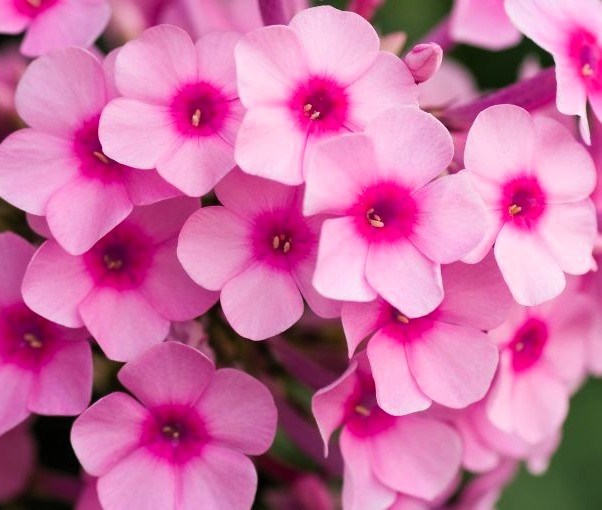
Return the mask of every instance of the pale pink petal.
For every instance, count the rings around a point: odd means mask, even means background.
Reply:
[[[315,253],[313,257],[297,263],[291,271],[291,275],[311,310],[318,316],[325,319],[339,317],[341,312],[341,303],[324,297],[316,290],[312,282],[313,276],[315,272]]]
[[[41,366],[33,383],[28,402],[29,409],[36,414],[69,416],[81,414],[90,402],[92,394],[92,380],[93,372],[91,346],[86,340],[62,342],[56,349],[51,359]]]
[[[58,49],[72,46],[79,47],[90,47],[101,34],[107,25],[111,16],[111,10],[108,2],[83,2],[79,0],[64,0],[57,3],[34,18],[25,36],[21,49],[23,54],[29,56],[38,56]]]
[[[282,26],[271,26],[255,30],[246,35],[235,48],[235,54],[239,96],[244,105],[248,108],[259,106],[276,106],[288,101],[295,88],[303,79],[307,78],[308,72],[304,51],[295,32],[290,28]]]
[[[100,500],[103,510],[144,509],[176,509],[178,489],[176,474],[176,469],[173,464],[143,448],[139,448],[123,459],[108,472],[99,478],[97,487]]]
[[[380,52],[372,65],[362,76],[347,87],[346,91],[351,105],[350,118],[347,123],[362,130],[368,122],[387,109],[401,105],[417,105],[418,89],[412,75],[402,60],[393,54],[385,52]]]
[[[406,350],[411,371],[419,388],[429,397],[438,403],[450,408],[463,408],[482,399],[488,391],[498,365],[498,353],[497,348],[484,332],[473,328],[437,322],[419,338],[408,343]]]
[[[365,278],[365,270],[369,246],[358,232],[353,218],[349,217],[327,219],[323,225],[320,240],[317,263],[313,283],[317,291],[324,296],[333,299],[355,301],[370,301],[376,298],[376,293]]]
[[[357,348],[363,340],[382,326],[390,321],[391,317],[391,307],[380,298],[368,303],[359,303],[347,302],[343,304],[341,318],[350,357],[354,354]]]
[[[111,158],[121,163],[135,168],[146,169],[154,169],[161,156],[180,146],[183,142],[173,123],[168,107],[154,104],[147,104],[135,99],[118,98],[111,101],[104,110],[101,117],[99,127],[99,137],[105,154]]]
[[[177,251],[179,260],[192,279],[200,285],[211,290],[220,290],[230,280],[250,265],[252,256],[250,243],[248,238],[250,226],[237,215],[224,207],[215,206],[203,208],[193,214],[185,224],[180,234]]]
[[[38,249],[31,262],[25,275],[22,288],[24,301],[33,310],[44,317],[67,327],[80,327],[84,325],[78,310],[79,304],[88,296],[94,285],[83,258],[70,255],[66,252],[54,241],[47,241]]]
[[[150,348],[144,353],[128,363],[121,369],[118,375],[119,381],[129,390],[146,406],[150,408],[169,404],[188,405],[192,406],[196,403],[212,380],[215,370],[212,362],[204,355],[192,347],[176,342],[169,341]]]
[[[163,341],[169,332],[170,322],[156,311],[141,294],[138,290],[120,290],[109,287],[100,287],[93,290],[80,304],[79,309],[83,321],[102,349],[106,356],[115,361],[127,361],[139,355],[152,346]]]
[[[461,442],[457,434],[449,427],[442,422],[418,416],[412,415],[398,419],[392,427],[373,437],[370,442],[371,463],[378,479],[395,490],[413,496],[426,499],[433,499],[445,490],[456,475],[460,466],[462,454]]]
[[[21,290],[21,285],[27,266],[36,249],[24,239],[11,232],[5,232],[0,234],[0,259],[2,263],[0,273],[0,307],[12,305],[22,301]]]
[[[102,65],[105,76],[107,91],[108,100],[116,98],[120,95],[115,82],[115,66],[116,58],[120,51],[122,47],[118,47],[107,54],[102,61]]]
[[[584,274],[591,270],[594,265],[592,254],[597,233],[597,221],[596,210],[591,200],[587,199],[578,203],[553,205],[548,204],[544,213],[537,224],[537,232],[548,250],[563,271],[577,275]]]
[[[529,113],[520,107],[505,104],[490,107],[480,113],[477,117],[469,132],[464,155],[465,166],[468,171],[495,182],[503,184],[515,176],[530,172],[532,166],[535,141],[535,130],[533,120]]]
[[[513,369],[511,365],[512,361],[509,354],[500,356],[498,373],[492,384],[491,390],[486,402],[486,413],[488,420],[496,427],[508,434],[513,432],[514,428],[513,401],[514,378],[512,376]]]
[[[47,205],[46,218],[50,229],[57,242],[70,254],[79,255],[87,251],[100,239],[125,219],[134,208],[125,189],[121,182],[107,182],[82,176],[62,188],[51,197]]]
[[[413,189],[420,188],[443,172],[452,160],[454,150],[451,136],[445,127],[435,117],[412,106],[401,106],[382,113],[367,126],[366,132],[373,140],[375,147],[377,160],[379,165],[378,172],[383,178],[387,178]]]
[[[471,252],[485,236],[487,228],[486,210],[483,202],[473,189],[465,171],[458,174],[445,176],[426,186],[417,192],[414,197],[418,205],[418,211],[413,233],[410,238],[417,248],[433,261],[444,263],[449,263],[457,261]]]
[[[482,440],[477,431],[476,426],[469,421],[470,411],[466,411],[463,417],[454,422],[454,426],[460,435],[463,443],[463,467],[470,471],[479,473],[488,471],[496,467],[501,460],[501,456]]]
[[[90,53],[84,50],[75,48],[67,48],[43,57],[30,64],[20,82],[16,92],[15,100],[18,113],[30,127],[59,136],[70,136],[85,122],[99,114],[106,103],[107,95],[103,70],[98,60]]]
[[[448,107],[457,105],[474,98],[477,94],[477,86],[475,80],[469,70],[459,63],[452,59],[446,56],[443,61],[439,71],[429,80],[418,85],[419,93],[419,104],[424,109]]]
[[[50,239],[53,237],[45,217],[31,214],[27,212],[26,217],[28,226],[38,235],[43,238]]]
[[[556,64],[557,96],[556,103],[559,112],[568,115],[578,115],[581,117],[580,130],[583,136],[589,138],[589,131],[587,115],[587,88],[580,76],[575,70],[573,60],[565,59],[558,57]]]
[[[125,393],[114,392],[96,402],[75,421],[71,433],[71,443],[78,458],[86,472],[94,476],[101,476],[108,472],[119,462],[130,454],[138,447],[143,427],[149,415],[148,411],[135,400]]]
[[[369,341],[367,351],[376,387],[376,397],[380,408],[388,414],[400,416],[425,410],[431,406],[431,399],[423,393],[414,378],[406,356],[406,349],[403,338],[396,338],[380,330]],[[421,342],[421,338],[416,341]]]
[[[234,57],[234,50],[241,37],[237,32],[213,32],[203,36],[195,44],[199,69],[199,76],[202,80],[206,80],[215,85],[219,86],[221,90],[229,100],[238,97],[235,62]]]
[[[20,12],[16,7],[14,0],[0,0],[0,32],[4,34],[18,34],[24,31],[29,25],[31,21],[31,18]]]
[[[203,510],[234,510],[251,509],[257,488],[257,474],[254,466],[250,459],[235,451],[211,444],[207,444],[203,449],[202,456],[193,460],[181,468],[180,491],[177,506],[169,505],[161,508],[175,508],[179,510],[185,510],[197,508],[201,503]]]
[[[506,224],[499,233],[494,249],[495,257],[504,278],[516,301],[525,306],[532,306],[548,300],[558,295],[564,290],[566,283],[565,276],[560,266],[536,232],[514,227],[512,224]]]
[[[293,18],[289,25],[295,32],[305,51],[310,72],[319,75],[333,76],[342,81],[350,82],[361,76],[373,63],[377,56],[379,49],[379,40],[376,31],[367,21],[357,14],[338,10],[328,6],[319,7],[302,11]],[[353,33],[353,37],[348,36]]]
[[[144,170],[122,167],[122,173],[123,183],[127,191],[129,198],[133,204],[139,206],[152,204],[163,200],[177,197],[181,195],[181,191],[165,181],[155,170]]]
[[[486,214],[487,224],[486,232],[481,241],[472,251],[462,258],[463,261],[469,264],[474,264],[481,261],[490,253],[500,231],[504,224],[503,219],[499,211],[494,211],[488,210]]]
[[[305,130],[298,125],[294,117],[290,112],[283,108],[270,106],[254,108],[248,111],[243,120],[239,130],[235,148],[235,160],[242,170],[249,174],[275,180],[284,184],[293,185],[301,184],[304,178],[303,173],[303,163],[308,134]]]
[[[22,129],[8,136],[0,146],[0,196],[4,199],[17,207],[38,215],[45,215],[47,204],[53,193],[60,189],[78,176],[78,164],[73,155],[71,144],[68,140],[52,135],[31,129]]]
[[[0,367],[0,407],[3,411],[0,414],[0,434],[3,434],[25,420],[30,414],[27,404],[28,397],[33,383],[33,373],[27,370],[22,369],[13,364],[2,364]]]
[[[233,278],[223,287],[220,298],[223,311],[228,321],[235,331],[244,337],[253,340],[262,340],[283,332],[297,322],[303,313],[303,298],[290,273],[259,262],[249,267]]]
[[[394,243],[371,243],[366,264],[366,276],[369,283],[383,298],[399,310],[411,317],[418,317],[431,312],[442,302],[443,294],[440,266],[426,257],[410,242],[406,240]]]
[[[309,159],[306,175],[306,190],[304,198],[304,214],[309,215],[324,213],[343,214],[356,203],[364,188],[376,183],[377,179],[376,171],[377,167],[373,141],[369,137],[363,134],[350,133],[338,136],[320,144],[315,151],[313,157]]]
[[[189,35],[182,29],[172,25],[159,25],[146,30],[141,36],[125,45],[117,56],[115,66],[115,80],[118,88],[122,95],[155,104],[167,105],[178,90],[180,86],[197,81],[198,72],[195,48]]]
[[[277,420],[276,407],[272,396],[266,387],[256,379],[241,371],[227,368],[217,371],[195,407],[204,418],[204,424],[212,442],[224,447],[249,455],[262,455],[270,446],[275,436]]]

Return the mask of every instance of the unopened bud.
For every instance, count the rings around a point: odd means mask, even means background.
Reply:
[[[425,44],[419,44],[413,47],[407,54],[403,60],[411,72],[416,83],[421,83],[428,80],[437,72],[441,65],[443,56],[443,50],[437,43],[429,43]]]

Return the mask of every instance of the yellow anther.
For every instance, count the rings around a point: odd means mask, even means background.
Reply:
[[[319,112],[315,112],[311,114],[310,117],[311,120],[318,120],[316,119],[320,118],[321,113]]]
[[[180,432],[176,429],[169,425],[165,425],[162,429],[163,434],[169,436],[173,439],[179,439],[180,437]]]
[[[41,6],[42,2],[42,0],[27,0],[27,1],[31,6],[35,8],[39,8]]]
[[[586,77],[589,77],[593,75],[593,70],[590,64],[584,64],[581,71],[582,75]]]
[[[312,110],[313,106],[314,105],[307,103],[309,104],[305,104],[303,108],[304,112],[308,113],[309,112]]]
[[[272,242],[273,249],[276,250],[278,249],[280,244],[280,240],[279,236],[274,236]]]
[[[283,249],[283,253],[285,253],[285,254],[289,252],[291,248],[291,244],[290,240],[284,243]]]
[[[110,161],[109,160],[104,153],[103,153],[99,151],[94,151],[93,154],[96,158],[104,164],[109,164]]]
[[[105,254],[103,258],[105,265],[109,270],[113,270],[120,269],[123,265],[123,261],[118,259],[113,259],[110,255],[106,254]]]
[[[370,412],[365,406],[361,405],[357,405],[355,408],[355,412],[363,416],[370,416],[371,413]]]
[[[28,345],[33,348],[37,349],[41,348],[43,344],[42,343],[34,334],[30,333],[25,333],[27,334],[24,334],[23,338]]]
[[[194,127],[198,127],[200,125],[201,117],[202,114],[200,109],[196,109],[192,116],[191,122]]]
[[[408,317],[401,313],[398,313],[396,317],[396,319],[400,322],[404,324],[408,324],[410,321],[410,319]]]
[[[514,216],[522,211],[522,207],[519,206],[515,204],[511,204],[513,205],[509,206],[508,211],[511,216]]]

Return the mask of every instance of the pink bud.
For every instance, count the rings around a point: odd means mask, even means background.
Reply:
[[[437,72],[442,62],[443,54],[442,48],[437,43],[429,43],[425,44],[419,44],[413,47],[407,54],[404,59],[405,63],[411,72],[417,84],[428,80]]]

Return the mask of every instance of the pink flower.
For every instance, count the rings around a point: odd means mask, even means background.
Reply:
[[[544,49],[552,54],[556,65],[557,91],[557,107],[560,112],[569,115],[579,115],[582,121],[581,130],[585,139],[589,142],[589,131],[587,125],[587,103],[588,99],[598,119],[602,121],[602,40],[600,34],[602,30],[602,6],[598,0],[573,0],[569,2],[562,0],[506,0],[506,9],[514,24],[528,37]]]
[[[120,361],[130,360],[151,346],[164,340],[169,331],[171,321],[189,320],[203,313],[216,302],[217,295],[199,287],[185,274],[176,257],[177,236],[186,218],[199,207],[197,199],[177,198],[148,206],[136,208],[126,220],[104,237],[87,252],[79,256],[71,256],[52,239],[44,243],[32,260],[23,283],[23,298],[33,310],[50,319],[69,327],[86,326],[109,358]]]
[[[411,319],[380,298],[370,304],[346,303],[342,309],[342,319],[351,356],[363,339],[368,336],[367,352],[375,382],[376,396],[379,406],[386,412],[393,415],[403,415],[427,409],[433,401],[451,408],[463,408],[483,398],[488,390],[496,370],[498,362],[497,348],[483,331],[499,326],[505,319],[512,299],[491,256],[481,263],[473,266],[458,263],[444,267],[442,271],[445,296],[440,306],[428,315]]]
[[[493,50],[501,50],[518,44],[521,39],[521,34],[514,26],[506,14],[504,7],[504,0],[455,0],[454,6],[451,17],[450,34],[453,40]]]
[[[195,45],[184,30],[168,25],[161,25],[147,30],[137,39],[126,44],[117,57],[115,64],[115,76],[116,86],[123,96],[110,102],[104,111],[100,123],[100,137],[105,154],[121,163],[143,169],[155,168],[169,182],[190,196],[200,196],[210,191],[219,180],[234,167],[233,145],[242,114],[242,108],[238,99],[233,49],[239,38],[235,33],[214,33],[201,38]]]
[[[343,507],[347,510],[383,510],[392,506],[399,492],[422,499],[432,500],[442,493],[451,483],[458,471],[461,458],[461,442],[453,430],[440,421],[418,414],[395,418],[381,410],[376,404],[374,385],[366,357],[360,355],[352,361],[348,370],[336,381],[316,393],[312,401],[312,410],[326,446],[332,433],[341,426],[340,445],[345,465],[343,496]]]
[[[142,508],[186,510],[201,506],[207,510],[247,510],[251,508],[257,484],[256,470],[246,455],[260,455],[268,449],[274,438],[277,418],[275,404],[267,389],[260,382],[241,371],[230,369],[216,370],[208,358],[192,348],[173,341],[156,346],[124,366],[119,373],[119,380],[138,400],[120,392],[112,393],[98,401],[80,416],[74,424],[71,436],[72,445],[85,470],[91,475],[99,477],[97,489],[104,510],[126,510]]]
[[[27,266],[35,250],[24,240],[11,233],[0,234],[0,259],[2,263],[0,271],[0,410],[0,435],[23,421],[32,413],[47,415],[75,415],[81,413],[90,402],[92,387],[92,357],[87,332],[82,329],[77,330],[67,329],[40,317],[25,305],[21,296],[21,283]]]
[[[21,47],[22,53],[28,56],[38,56],[53,50],[73,46],[90,47],[100,35],[108,23],[111,13],[107,0],[0,0],[0,33],[11,34],[18,34],[27,31]]]
[[[78,255],[86,251],[103,236],[122,221],[131,212],[134,205],[143,205],[177,195],[178,191],[166,183],[154,172],[144,172],[123,166],[109,159],[103,152],[98,139],[98,123],[101,112],[111,95],[111,74],[112,56],[106,59],[103,67],[94,56],[85,50],[70,48],[40,58],[30,65],[19,86],[16,99],[18,112],[30,127],[12,134],[0,146],[0,196],[17,207],[36,215],[45,215],[54,238],[70,253]]]
[[[595,187],[596,175],[592,160],[586,149],[577,142],[565,128],[555,121],[547,118],[533,118],[524,109],[510,105],[497,105],[489,108],[480,113],[469,132],[464,159],[468,175],[489,209],[489,230],[482,243],[466,260],[475,261],[483,257],[495,242],[494,253],[504,278],[516,300],[522,305],[536,305],[559,295],[566,286],[565,274],[584,274],[593,267],[592,251],[597,229],[595,209],[589,197]]]
[[[582,295],[568,291],[557,299],[537,307],[528,308],[515,306],[506,322],[488,333],[500,348],[500,367],[486,404],[487,414],[492,423],[506,433],[513,433],[531,443],[540,442],[558,430],[565,418],[568,410],[569,398],[586,375],[586,341],[595,331],[594,311],[590,301]]]
[[[452,160],[453,146],[449,133],[434,117],[415,108],[406,106],[387,111],[369,123],[364,134],[348,134],[322,143],[310,163],[304,206],[305,214],[330,214],[338,217],[325,220],[322,228],[316,270],[313,281],[317,291],[328,298],[361,302],[372,301],[379,295],[410,318],[424,315],[434,310],[444,298],[439,264],[454,262],[469,253],[482,239],[486,229],[484,205],[472,188],[465,172],[436,179]]]
[[[242,336],[255,340],[263,340],[282,332],[298,321],[303,312],[303,296],[315,313],[326,318],[339,316],[340,306],[318,294],[311,283],[315,265],[319,232],[323,219],[319,217],[304,218],[301,211],[303,188],[295,188],[245,174],[236,169],[216,187],[216,195],[225,207],[208,207],[198,210],[184,225],[179,239],[178,256],[187,273],[201,286],[211,290],[221,291],[220,298],[223,312],[231,326]]]
[[[516,462],[511,460],[504,460],[499,466],[494,469],[471,480],[464,488],[458,503],[451,507],[455,510],[490,510],[496,507],[496,504],[504,488],[511,483],[517,472],[518,466]]]
[[[335,504],[332,496],[327,486],[323,480],[317,476],[312,474],[305,474],[293,481],[290,486],[279,490],[270,491],[265,498],[269,508],[273,510],[335,510]]]
[[[327,5],[303,11],[295,16],[288,26],[270,26],[251,32],[240,43],[235,50],[241,100],[247,109],[236,143],[235,160],[245,172],[276,180],[285,184],[296,185],[304,182],[308,162],[315,146],[319,141],[350,131],[361,131],[371,119],[389,107],[400,104],[416,105],[417,89],[411,74],[400,59],[387,52],[379,52],[379,39],[371,25],[357,14],[339,11]]]
[[[36,449],[34,440],[27,425],[21,425],[10,430],[0,436],[0,458],[3,460],[0,463],[0,503],[8,502],[25,490],[33,474],[36,463]]]

